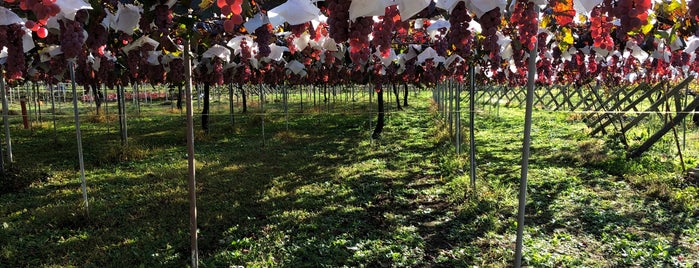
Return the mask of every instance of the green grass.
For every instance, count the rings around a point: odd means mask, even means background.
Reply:
[[[358,102],[345,102],[346,95],[339,95],[337,101],[313,107],[312,98],[305,98],[303,112],[295,95],[287,118],[280,104],[270,95],[263,118],[254,105],[247,115],[235,114],[236,125],[230,125],[226,103],[214,102],[211,133],[196,132],[197,184],[201,264],[205,267],[252,266],[316,267],[359,266],[509,266],[513,262],[523,123],[522,109],[479,104],[476,124],[477,188],[469,189],[468,156],[455,156],[443,119],[438,116],[425,91],[416,99],[411,92],[411,106],[397,112],[390,103],[386,130],[381,140],[369,140],[375,116],[368,114],[368,96],[358,92]],[[74,131],[69,110],[60,117],[56,137],[51,123],[36,124],[32,130],[19,129],[19,118],[11,119],[16,170],[29,184],[21,191],[0,195],[0,267],[162,267],[188,266],[189,248],[185,122],[182,114],[156,102],[143,105],[140,117],[129,107],[129,147],[121,147],[115,120],[82,120],[90,214],[83,213]],[[628,160],[613,138],[589,138],[586,127],[573,114],[535,111],[525,232],[524,263],[533,266],[694,266],[699,260],[698,185],[683,180],[672,140],[664,140],[641,158]],[[689,128],[685,161],[689,167],[697,165],[699,131]],[[261,139],[263,119],[265,124],[265,140]]]

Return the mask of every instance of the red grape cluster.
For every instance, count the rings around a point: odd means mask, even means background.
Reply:
[[[396,15],[398,16],[394,16],[394,27],[395,35],[394,39],[398,40],[402,42],[406,41],[408,39],[410,31],[410,21],[406,20],[407,21],[403,21],[400,16],[400,14]]]
[[[185,78],[184,76],[185,72],[184,60],[181,58],[176,58],[172,60],[168,63],[168,65],[170,70],[167,74],[167,81],[172,84],[178,84],[178,85],[184,82]]]
[[[84,34],[82,24],[76,21],[65,19],[59,21],[60,27],[60,45],[66,59],[71,59],[77,57],[81,53],[82,47],[84,40]]]
[[[2,38],[0,45],[0,47],[4,45],[7,49],[7,53],[8,53],[5,65],[6,67],[6,79],[11,82],[21,78],[26,69],[23,44],[22,38],[25,33],[21,25],[15,23],[15,24],[0,26],[0,38]]]
[[[127,56],[126,61],[128,70],[131,76],[131,78],[138,78],[140,61],[141,55],[140,56],[140,51],[137,49],[132,49],[127,52]]]
[[[158,29],[159,34],[167,35],[170,31],[170,27],[172,27],[172,9],[166,5],[156,5],[155,8],[155,18],[153,22]]]
[[[291,34],[288,35],[285,40],[287,43],[287,48],[288,46],[290,54],[294,54],[297,52],[297,48],[295,44],[294,45],[294,40],[302,35],[307,30],[309,26],[308,27],[309,22],[304,24],[292,25],[290,26]]]
[[[163,35],[167,35],[169,31],[173,24],[173,14],[172,10],[167,5],[161,4],[156,6],[154,11],[155,13],[155,17],[153,22],[157,28],[159,33]]]
[[[145,43],[138,48],[134,48],[128,51],[127,56],[127,66],[131,75],[131,77],[135,79],[140,77],[139,73],[143,71],[149,67],[148,59],[149,55],[149,52],[154,50],[155,48],[151,43]],[[142,78],[147,78],[146,76]]]
[[[155,85],[159,85],[165,82],[166,80],[166,72],[164,66],[161,64],[158,64],[154,65],[148,65],[146,69],[147,75],[146,77],[148,81],[148,83]],[[161,56],[159,56],[158,62],[161,62],[162,58],[162,54]]]
[[[438,55],[443,56],[447,56],[447,50],[449,49],[450,45],[447,40],[445,35],[446,35],[447,28],[439,28],[441,29],[437,29],[438,33],[435,37],[435,40],[433,46]]]
[[[467,10],[464,2],[461,0],[453,10],[449,19],[451,27],[449,32],[447,33],[446,38],[450,47],[454,49],[454,52],[462,57],[466,57],[470,54],[471,50],[472,34],[470,30],[467,30],[472,19]]]
[[[534,3],[527,0],[517,0],[514,11],[511,18],[511,22],[515,25],[517,25],[518,33],[518,38],[521,44],[530,51],[534,49],[536,40],[536,36],[538,33],[538,14],[535,10]]]
[[[549,58],[545,57],[541,57],[541,60],[537,61],[536,66],[537,74],[537,78],[536,82],[540,84],[547,85],[549,85],[553,82],[551,81],[553,74],[553,70],[552,66],[551,61]]]
[[[484,51],[489,52],[489,56],[492,64],[492,68],[497,69],[500,63],[500,55],[499,57],[500,48],[497,42],[498,42],[497,30],[501,23],[501,14],[500,9],[501,8],[497,7],[483,14],[478,20],[481,25],[482,29],[482,35],[485,37],[482,42],[483,48]]]
[[[271,24],[268,23],[258,28],[254,31],[254,35],[257,37],[258,49],[258,57],[268,57],[271,52],[270,45],[274,40],[273,28]]]
[[[637,30],[647,23],[648,15],[648,11],[651,7],[651,0],[618,0],[613,11],[615,16],[620,19],[620,29],[618,32],[618,37],[623,40],[626,38],[628,32]]]
[[[64,74],[67,67],[66,66],[66,62],[62,54],[58,54],[60,55],[53,56],[48,62],[48,75],[50,79],[50,82],[57,82]]]
[[[612,50],[614,47],[614,43],[610,33],[612,26],[613,26],[610,20],[610,18],[601,12],[601,8],[595,7],[592,11],[590,15],[590,27],[591,35],[594,41],[594,46],[603,49],[608,50]]]
[[[221,58],[217,57],[213,57],[211,62],[213,70],[212,74],[210,78],[212,83],[214,83],[218,85],[222,85],[224,83],[223,68],[223,61]]]
[[[247,44],[247,39],[242,39],[240,43],[241,51],[241,62],[246,62],[250,59],[252,58],[252,54],[251,49]]]
[[[96,51],[100,50],[100,47],[105,46],[108,40],[108,33],[106,28],[102,25],[98,23],[90,23],[87,27],[87,31],[90,33],[85,41],[86,44],[89,49]]]
[[[114,73],[115,62],[111,60],[104,55],[100,57],[100,66],[96,74],[96,78],[101,79],[103,83],[104,83],[109,87],[113,87],[115,84],[116,77]]]
[[[438,81],[438,77],[440,76],[438,69],[437,71],[437,66],[432,58],[428,59],[426,59],[423,66],[423,70],[424,70],[421,76],[421,81],[423,81],[427,84],[433,85]]]
[[[374,23],[373,28],[373,38],[371,41],[372,45],[381,53],[382,57],[386,58],[390,55],[392,40],[393,32],[393,28],[395,24],[394,18],[399,18],[397,6],[393,5],[385,8],[385,15],[380,17],[380,21]]]
[[[243,22],[243,18],[241,14],[242,12],[242,4],[243,0],[217,0],[217,5],[221,10],[221,14],[228,19],[224,21],[224,27],[225,31],[230,33],[234,31],[236,25],[241,25]]]
[[[347,41],[349,37],[349,33],[348,29],[350,29],[349,18],[349,9],[351,4],[351,0],[327,0],[326,2],[328,17],[327,22],[329,26],[329,36],[333,39],[338,43],[341,43]]]
[[[370,17],[360,17],[355,20],[352,24],[349,29],[349,33],[350,57],[353,63],[358,64],[362,64],[368,61],[371,52],[369,48],[369,36],[372,32],[373,19]]]
[[[34,14],[36,18],[36,22],[29,20],[25,23],[26,27],[34,32],[36,32],[38,37],[45,38],[48,34],[48,30],[43,26],[45,26],[49,18],[57,15],[60,11],[60,7],[56,4],[56,0],[10,0],[4,0],[8,3],[12,3],[19,2],[19,6],[21,10],[26,11],[31,10]]]
[[[688,7],[689,13],[695,20],[699,20],[699,0],[692,0],[688,3]]]
[[[141,16],[139,20],[139,27],[140,31],[144,34],[150,34],[152,31],[153,30],[151,26],[151,18],[148,18],[150,17],[143,15],[145,16]]]

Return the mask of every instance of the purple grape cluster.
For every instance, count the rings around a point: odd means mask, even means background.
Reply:
[[[446,38],[451,47],[453,47],[455,53],[465,58],[471,53],[471,45],[473,36],[470,30],[467,30],[472,19],[467,10],[464,2],[461,0],[453,10],[449,19],[451,26],[450,31],[447,33]]]
[[[395,23],[393,18],[398,15],[398,11],[397,6],[393,5],[385,8],[385,15],[381,17],[381,21],[374,23],[373,34],[372,32],[373,38],[371,41],[372,45],[378,50],[380,51],[383,57],[388,57],[390,53],[391,46],[393,37],[393,30]]]
[[[0,46],[4,45],[7,49],[8,56],[5,64],[6,68],[6,79],[11,82],[22,78],[23,73],[25,72],[26,68],[22,38],[25,32],[19,24],[12,24],[5,26],[0,26],[0,36],[4,44],[0,44]]]
[[[257,38],[258,48],[258,57],[264,57],[268,56],[271,52],[270,45],[273,41],[274,36],[271,28],[271,24],[266,24],[258,28],[253,32]]]
[[[349,33],[350,55],[352,62],[356,64],[360,64],[368,61],[371,52],[369,48],[369,36],[372,32],[373,20],[371,17],[361,17],[356,19],[354,23],[350,26]]]
[[[349,9],[351,4],[351,0],[330,0],[326,1],[328,17],[327,22],[329,26],[329,34],[330,38],[334,39],[337,43],[341,43],[347,41],[349,37],[349,33],[348,29],[350,28],[349,19]]]
[[[162,4],[156,6],[154,11],[155,13],[154,23],[156,26],[160,34],[167,35],[169,31],[173,24],[173,14],[171,9],[166,5]]]
[[[213,73],[210,79],[212,80],[211,82],[216,84],[219,85],[223,85],[224,81],[223,70],[223,61],[218,57],[214,57],[212,60]]]
[[[510,21],[515,25],[517,25],[518,35],[518,39],[525,48],[530,51],[534,49],[536,42],[536,36],[538,33],[538,14],[535,10],[534,3],[527,0],[517,0],[513,14]]]
[[[180,58],[175,58],[169,62],[169,66],[170,70],[167,74],[167,81],[172,84],[180,84],[184,82],[185,78],[184,73],[185,75],[185,71],[184,60]]]
[[[95,51],[106,44],[108,39],[108,33],[102,24],[94,23],[87,25],[89,34],[85,42],[88,48]]]
[[[60,26],[60,45],[66,59],[71,59],[76,57],[81,54],[82,50],[82,46],[85,39],[82,24],[76,21],[64,19],[59,22]]]
[[[491,61],[491,68],[495,69],[499,66],[501,58],[499,54],[500,50],[498,43],[497,30],[501,23],[501,14],[500,9],[501,8],[497,7],[485,13],[480,17],[478,21],[481,25],[482,29],[482,33],[485,38],[482,42],[484,51],[489,52],[489,56]]]

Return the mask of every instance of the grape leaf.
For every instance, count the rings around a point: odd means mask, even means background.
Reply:
[[[573,22],[573,19],[576,13],[573,7],[573,0],[556,0],[551,2],[553,11],[553,15],[554,15],[558,25],[565,26]]]
[[[212,1],[214,0],[202,0],[200,4],[199,3],[199,8],[202,9],[206,9],[212,6],[214,2]]]

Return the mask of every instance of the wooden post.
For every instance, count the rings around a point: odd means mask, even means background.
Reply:
[[[699,105],[699,98],[696,98],[688,105],[675,117],[663,126],[664,127],[653,135],[640,146],[629,154],[628,154],[627,158],[634,158],[639,156],[650,148],[654,144],[663,136],[675,126],[681,123],[683,119],[693,112]]]

